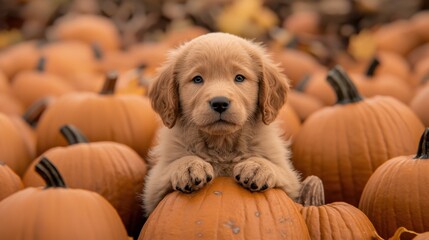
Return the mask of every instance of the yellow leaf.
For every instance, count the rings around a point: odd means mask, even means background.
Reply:
[[[348,51],[351,55],[357,59],[362,60],[369,59],[373,57],[376,51],[376,44],[375,39],[372,33],[368,30],[362,30],[359,34],[351,36],[349,43]]]

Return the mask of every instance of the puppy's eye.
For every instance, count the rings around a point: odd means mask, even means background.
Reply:
[[[236,75],[235,78],[235,82],[242,82],[246,79],[245,78],[243,75],[239,74],[240,75]]]
[[[201,76],[195,76],[192,80],[193,83],[199,84],[203,83],[204,80],[203,79]]]

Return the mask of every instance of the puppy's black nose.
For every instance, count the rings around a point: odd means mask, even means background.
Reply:
[[[217,112],[221,113],[227,110],[229,106],[230,102],[227,97],[218,96],[220,97],[214,97],[210,102],[210,104],[211,108]]]

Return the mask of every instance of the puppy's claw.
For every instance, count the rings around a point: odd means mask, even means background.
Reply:
[[[257,184],[253,182],[250,186],[251,189],[253,190],[257,190],[258,188]]]
[[[260,191],[262,191],[268,189],[268,185],[266,184],[265,184],[261,187]]]
[[[246,184],[244,185],[248,184],[249,180],[247,177],[243,182],[243,184]]]
[[[207,175],[206,180],[207,183],[211,181],[213,177],[211,175]]]
[[[202,181],[198,178],[195,178],[197,179],[194,179],[194,183],[197,187],[201,182]]]
[[[186,192],[192,192],[192,187],[188,185],[186,185],[184,189]]]
[[[235,178],[238,182],[240,179],[240,175],[236,175]]]

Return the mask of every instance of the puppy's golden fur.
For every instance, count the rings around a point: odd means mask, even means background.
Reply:
[[[210,33],[194,39],[172,52],[161,70],[149,92],[153,108],[161,117],[166,127],[160,130],[159,144],[151,153],[151,157],[155,164],[147,176],[143,197],[146,213],[150,214],[162,198],[169,192],[175,190],[190,192],[198,190],[217,176],[230,176],[235,178],[240,185],[252,191],[259,191],[275,187],[282,188],[291,198],[296,198],[300,189],[299,176],[294,170],[289,159],[288,143],[284,142],[280,136],[281,132],[273,122],[284,103],[288,89],[288,81],[277,66],[269,58],[262,47],[250,41],[225,33]],[[218,111],[211,105],[216,97],[221,97],[229,103],[225,111]]]

